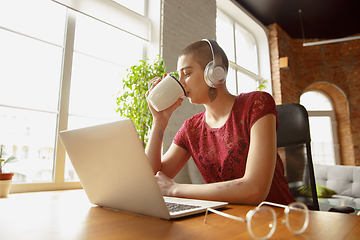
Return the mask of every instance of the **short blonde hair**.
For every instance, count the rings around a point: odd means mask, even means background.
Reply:
[[[195,61],[205,70],[205,68],[209,62],[213,60],[212,51],[210,45],[205,41],[198,41],[189,45],[185,48],[182,51],[179,56],[180,57],[184,55],[191,54]],[[227,71],[228,69],[228,59],[224,51],[220,48],[221,49],[222,61]]]

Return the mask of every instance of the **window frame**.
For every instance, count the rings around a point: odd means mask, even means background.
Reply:
[[[12,183],[11,193],[38,191],[60,190],[67,189],[77,189],[82,188],[80,181],[65,181],[65,168],[66,152],[59,138],[59,132],[68,129],[69,108],[71,79],[73,63],[74,45],[75,36],[76,12],[82,13],[120,30],[129,33],[146,41],[143,51],[143,60],[147,58],[154,59],[159,52],[160,46],[160,36],[155,36],[160,33],[160,24],[161,0],[145,0],[145,14],[143,16],[128,9],[111,0],[89,0],[93,3],[105,3],[114,7],[118,9],[139,20],[142,24],[146,25],[147,31],[144,36],[137,33],[132,33],[127,30],[117,26],[115,22],[107,21],[98,16],[89,16],[88,13],[81,10],[66,6],[67,5],[75,2],[72,0],[63,0],[65,1],[50,0],[56,3],[67,7],[67,11],[64,46],[61,46],[63,50],[62,70],[61,74],[59,96],[59,105],[57,113],[57,119],[56,136],[54,150],[53,180],[50,182],[26,183]],[[34,38],[30,36],[10,30],[10,31],[27,37]],[[25,108],[26,110],[37,111],[43,112],[44,111]],[[156,35],[150,38],[150,32]],[[11,106],[0,105],[4,107],[13,107]]]
[[[217,8],[218,14],[224,15],[229,18],[232,22],[233,33],[234,43],[235,41],[235,29],[237,24],[251,35],[255,43],[257,50],[258,74],[256,74],[246,69],[232,61],[229,61],[229,67],[233,68],[234,70],[242,73],[257,81],[259,85],[264,84],[265,88],[264,90],[272,95],[271,72],[270,56],[270,52],[268,38],[268,31],[266,27],[261,23],[239,4],[234,1],[227,1],[217,0]],[[238,81],[236,81],[236,92],[238,92]],[[267,82],[263,83],[264,79]],[[237,80],[237,73],[236,78]]]

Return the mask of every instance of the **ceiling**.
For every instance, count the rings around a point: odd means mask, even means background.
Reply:
[[[360,33],[360,0],[235,0],[262,23],[266,26],[271,24],[276,23],[292,38],[303,39],[302,28],[306,39],[333,39],[347,37]],[[302,21],[303,28],[300,26]],[[299,12],[301,9],[301,15]]]

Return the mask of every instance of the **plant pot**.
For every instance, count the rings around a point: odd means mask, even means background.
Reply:
[[[9,194],[12,182],[12,178],[14,174],[15,173],[0,173],[0,198],[8,197],[8,193]]]
[[[0,180],[12,180],[13,175],[15,174],[13,173],[0,173]]]

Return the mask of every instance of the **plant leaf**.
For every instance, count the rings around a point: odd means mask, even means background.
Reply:
[[[123,117],[131,119],[134,123],[140,138],[143,142],[144,147],[146,147],[150,128],[152,124],[152,116],[148,106],[145,94],[149,89],[149,82],[155,77],[162,77],[166,72],[166,68],[163,59],[158,55],[153,64],[150,64],[148,59],[144,60],[140,60],[138,65],[131,66],[125,71],[127,74],[125,78],[123,78],[123,91],[120,91],[116,99],[116,103],[118,106],[117,112]]]

